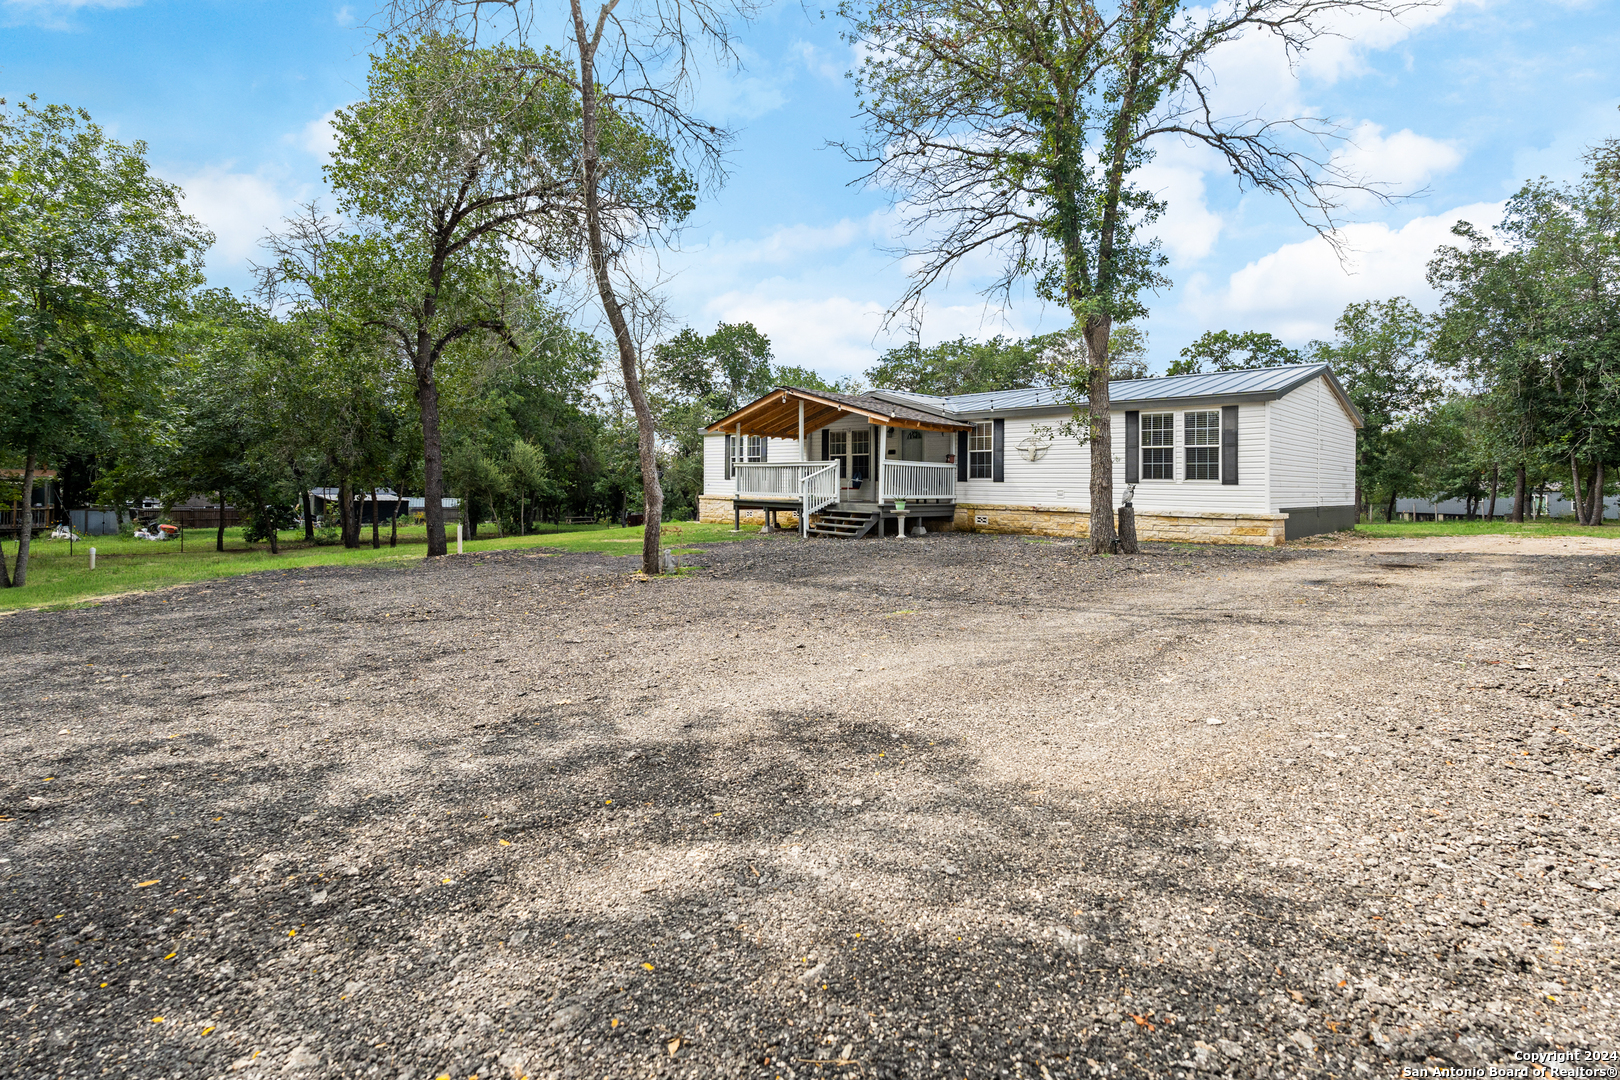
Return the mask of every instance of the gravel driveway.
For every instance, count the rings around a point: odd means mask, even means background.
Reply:
[[[1620,568],[1612,556],[1158,547],[1136,557],[1090,558],[1068,543],[945,534],[917,541],[757,539],[713,547],[679,578],[639,581],[626,558],[514,553],[256,575],[0,621],[0,659],[8,673],[0,797],[0,1075],[36,1077],[775,1077],[1398,1076],[1398,1064],[1484,1065],[1563,1048],[1620,1051],[1616,969]]]

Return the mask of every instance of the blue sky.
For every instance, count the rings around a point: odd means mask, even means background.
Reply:
[[[1354,137],[1345,151],[1363,172],[1425,195],[1393,205],[1354,205],[1344,236],[1353,253],[1349,272],[1273,198],[1238,194],[1220,164],[1184,146],[1164,145],[1146,177],[1171,205],[1160,227],[1175,286],[1152,299],[1148,329],[1153,365],[1161,369],[1191,340],[1208,329],[1268,330],[1296,345],[1327,334],[1346,302],[1402,294],[1428,307],[1423,265],[1458,218],[1494,224],[1502,201],[1530,176],[1574,177],[1583,147],[1620,131],[1620,2],[1448,0],[1399,25],[1356,22],[1291,72],[1272,48],[1241,41],[1216,59],[1221,92],[1234,108],[1305,111],[1338,119]],[[155,170],[186,188],[188,207],[220,237],[208,261],[214,282],[241,288],[258,239],[301,200],[324,197],[320,168],[328,142],[323,118],[363,92],[371,3],[232,0],[0,0],[0,97],[24,94],[84,107],[121,140],[145,139]],[[751,320],[772,338],[778,358],[835,376],[860,373],[891,340],[879,335],[879,317],[904,289],[904,267],[889,254],[898,222],[884,194],[851,186],[859,171],[826,143],[859,137],[838,23],[811,8],[781,4],[741,34],[746,69],[705,79],[698,98],[704,113],[739,130],[727,185],[706,197],[681,245],[661,260],[671,310],[679,321],[707,330],[720,320]],[[923,340],[1061,329],[1069,320],[1026,295],[1007,306],[986,303],[970,270],[930,297]]]

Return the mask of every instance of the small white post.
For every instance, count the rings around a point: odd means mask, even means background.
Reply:
[[[89,569],[94,571],[96,563],[96,548],[92,546],[89,550]]]
[[[806,441],[805,420],[805,404],[803,399],[798,400],[798,421],[800,460],[804,462],[809,460],[808,446]]]
[[[462,523],[458,522],[456,526],[456,547],[458,555],[463,554],[463,528]]]

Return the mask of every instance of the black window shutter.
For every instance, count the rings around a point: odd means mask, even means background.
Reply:
[[[1238,406],[1223,406],[1221,412],[1221,457],[1220,464],[1221,484],[1226,485],[1235,485],[1239,483],[1238,462]]]
[[[820,460],[825,461],[830,460],[830,431],[824,428],[821,433],[821,456]]]
[[[993,420],[992,458],[992,482],[1004,482],[1005,420],[997,418]]]
[[[760,439],[760,461],[764,462],[768,461],[768,445],[769,441],[768,437],[761,436]]]
[[[970,432],[962,431],[957,434],[957,450],[956,454],[957,460],[957,478],[959,482],[969,480],[969,440]]]
[[[724,436],[725,444],[725,479],[729,480],[733,478],[734,445],[733,442],[734,436],[729,434]]]
[[[1130,484],[1140,483],[1140,413],[1136,410],[1129,410],[1124,413],[1125,423],[1125,483]]]

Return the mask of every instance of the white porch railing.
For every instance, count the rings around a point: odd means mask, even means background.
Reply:
[[[798,503],[801,534],[807,534],[809,516],[839,500],[839,462],[818,462],[780,463],[735,463],[736,499]]]
[[[885,502],[896,499],[909,500],[942,499],[954,500],[957,469],[956,464],[921,462],[884,462],[882,497]]]
[[[734,463],[737,497],[741,499],[754,499],[788,501],[799,501],[805,477],[826,467],[827,462],[792,462],[788,463]]]
[[[837,502],[839,498],[839,462],[832,462],[815,471],[805,475],[801,481],[801,511],[800,516],[801,536],[807,537],[809,517],[827,506]]]

